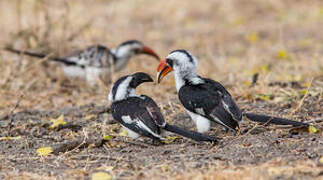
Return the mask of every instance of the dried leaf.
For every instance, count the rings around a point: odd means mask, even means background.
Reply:
[[[126,130],[125,129],[121,129],[123,130],[118,134],[121,136],[128,136],[128,134]]]
[[[323,7],[320,7],[318,12],[318,16],[321,17],[323,17]]]
[[[47,156],[54,151],[53,150],[51,147],[44,147],[42,148],[38,148],[37,150],[37,154],[41,156]]]
[[[293,80],[296,81],[302,81],[303,79],[303,77],[302,76],[298,74],[299,75],[294,75],[293,78],[294,76]]]
[[[309,126],[309,133],[312,134],[316,134],[320,132],[320,129],[316,128],[313,126]]]
[[[319,160],[320,163],[323,164],[323,155]]]
[[[305,89],[302,90],[301,91],[300,89],[299,94],[303,96],[304,95],[307,93],[307,90]]]
[[[239,17],[235,19],[231,22],[232,26],[235,26],[233,27],[238,26],[244,24],[246,21],[246,19],[242,17]]]
[[[92,174],[92,180],[111,180],[112,178],[113,177],[109,174],[104,172],[99,172]]]
[[[243,84],[248,87],[252,84],[251,83],[250,81],[245,81]]]
[[[268,73],[270,70],[270,68],[268,64],[262,64],[264,65],[255,66],[252,71],[253,74],[258,73]]]
[[[53,129],[54,129],[60,125],[65,125],[66,123],[64,120],[64,115],[63,114],[61,115],[56,119],[52,119],[50,120],[53,124],[48,128]]]
[[[310,82],[307,82],[303,83],[303,86],[308,87],[306,88],[310,87],[311,83]]]
[[[109,140],[113,139],[113,136],[111,136],[107,135],[106,137],[105,135],[103,139],[105,140]]]
[[[0,137],[0,141],[4,141],[15,140],[21,139],[21,136],[17,136],[15,137]]]
[[[279,50],[277,52],[277,58],[287,60],[291,57],[290,56],[287,50],[283,49]]]
[[[165,164],[161,165],[161,169],[164,173],[165,172],[169,170],[169,166]]]
[[[259,41],[259,37],[258,33],[254,32],[252,33],[251,33],[246,36],[246,40],[250,43],[255,43]]]
[[[259,94],[255,97],[257,98],[264,101],[270,101],[268,100],[272,99],[272,95],[270,94]]]
[[[182,137],[178,136],[167,136],[164,141],[164,143],[169,144],[173,142],[178,139],[182,139]]]

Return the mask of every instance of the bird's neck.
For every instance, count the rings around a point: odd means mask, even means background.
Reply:
[[[116,48],[111,50],[111,52],[114,56],[115,60],[114,61],[114,70],[117,71],[121,70],[127,64],[131,57],[133,57],[135,55],[131,50],[130,48],[122,46],[120,46]]]
[[[179,91],[181,87],[189,83],[190,84],[196,85],[199,84],[204,83],[204,80],[194,71],[186,71],[176,72],[175,70],[175,77],[177,93]]]
[[[130,84],[132,80],[132,77],[127,77],[120,83],[118,80],[116,83],[112,88],[109,95],[109,100],[113,102],[118,101],[124,100],[125,99],[129,97],[136,96],[136,89],[131,87]]]
[[[119,101],[124,100],[130,97],[134,97],[137,96],[136,91],[136,89],[134,88],[125,88],[127,89],[123,89],[119,91],[118,91],[115,97],[114,101]]]
[[[126,93],[126,97],[124,98],[133,97],[137,96],[136,91],[136,89],[134,88],[128,88],[128,91]]]

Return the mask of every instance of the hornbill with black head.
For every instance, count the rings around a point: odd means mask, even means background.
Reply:
[[[228,129],[237,130],[239,127],[239,123],[242,119],[243,115],[253,121],[265,123],[269,123],[283,125],[304,126],[308,126],[308,124],[281,118],[251,113],[242,113],[230,94],[220,83],[211,79],[200,77],[196,72],[198,62],[196,58],[186,50],[174,50],[166,58],[162,60],[158,67],[157,71],[159,72],[158,77],[158,83],[160,83],[164,76],[166,76],[169,72],[174,71],[176,87],[180,101],[195,123],[197,128],[198,132],[207,132],[210,128],[210,121],[216,122]]]
[[[93,45],[81,50],[76,51],[68,55],[61,57],[48,57],[49,60],[58,62],[62,63],[62,68],[65,75],[69,77],[79,77],[87,80],[90,85],[96,84],[94,81],[103,76],[109,76],[111,72],[113,65],[113,71],[119,71],[125,67],[128,62],[133,56],[141,54],[145,54],[149,55],[153,57],[159,61],[159,56],[150,48],[146,46],[141,42],[137,40],[131,40],[124,42],[114,49],[110,49],[102,45]],[[48,54],[43,54],[26,51],[19,50],[8,47],[4,49],[17,54],[22,54],[34,57],[40,58],[44,58],[48,56]]]
[[[148,137],[154,140],[161,140],[165,139],[161,135],[161,131],[164,130],[169,131],[194,140],[197,141],[205,141],[216,142],[218,138],[205,135],[197,132],[185,130],[181,128],[168,124],[165,120],[159,108],[153,99],[145,95],[136,95],[136,87],[145,82],[153,82],[152,78],[146,73],[139,72],[131,75],[127,75],[120,78],[115,82],[109,94],[109,101],[112,101],[111,110],[113,118],[121,124],[125,129],[128,133],[128,136],[134,139],[138,138],[139,136],[143,136]]]

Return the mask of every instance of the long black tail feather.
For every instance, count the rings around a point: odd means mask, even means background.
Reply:
[[[196,141],[200,142],[201,141],[206,141],[216,143],[221,139],[214,136],[209,136],[198,132],[186,130],[173,125],[167,124],[166,124],[164,128],[166,130],[175,133],[184,137],[189,138]]]
[[[243,115],[247,117],[250,120],[256,122],[272,124],[280,125],[284,125],[301,126],[309,126],[309,124],[308,123],[300,122],[283,118],[282,118],[271,116],[259,114],[249,113],[243,113]]]
[[[6,47],[5,50],[13,53],[26,55],[39,58],[44,58],[48,56],[48,54],[35,53],[33,52],[25,51],[14,49],[10,47]],[[69,61],[63,58],[53,57],[49,57],[48,59],[52,61],[60,62],[65,64],[68,65],[78,65],[77,63]]]

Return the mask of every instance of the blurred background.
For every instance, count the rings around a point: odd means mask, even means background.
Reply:
[[[198,72],[203,76],[211,77],[226,86],[236,99],[251,102],[258,99],[276,103],[286,99],[299,100],[312,82],[314,95],[322,93],[323,51],[323,2],[318,0],[270,0],[266,1],[248,0],[207,0],[203,1],[189,0],[184,1],[114,0],[69,1],[59,0],[55,1],[47,0],[1,0],[0,5],[0,17],[1,47],[12,46],[19,49],[28,50],[61,56],[74,50],[82,48],[95,44],[101,44],[111,48],[115,47],[122,42],[131,39],[136,39],[142,41],[156,51],[161,57],[165,57],[171,51],[177,49],[186,49],[198,58],[199,62]],[[106,104],[110,86],[102,86],[98,89],[94,90],[82,81],[71,81],[64,78],[56,63],[0,51],[0,115],[7,113],[21,100],[18,109],[48,109],[69,106],[77,106],[92,103],[100,105]],[[169,75],[161,85],[146,85],[140,88],[140,92],[150,95],[156,100],[168,97],[176,97],[173,77]],[[157,62],[146,56],[139,56],[131,59],[126,69],[116,74],[114,78],[137,71],[144,71],[155,77]],[[250,87],[253,78],[258,72],[259,76],[256,86]],[[293,88],[287,84],[293,82],[303,88],[297,89]],[[287,86],[283,91],[280,85]]]

